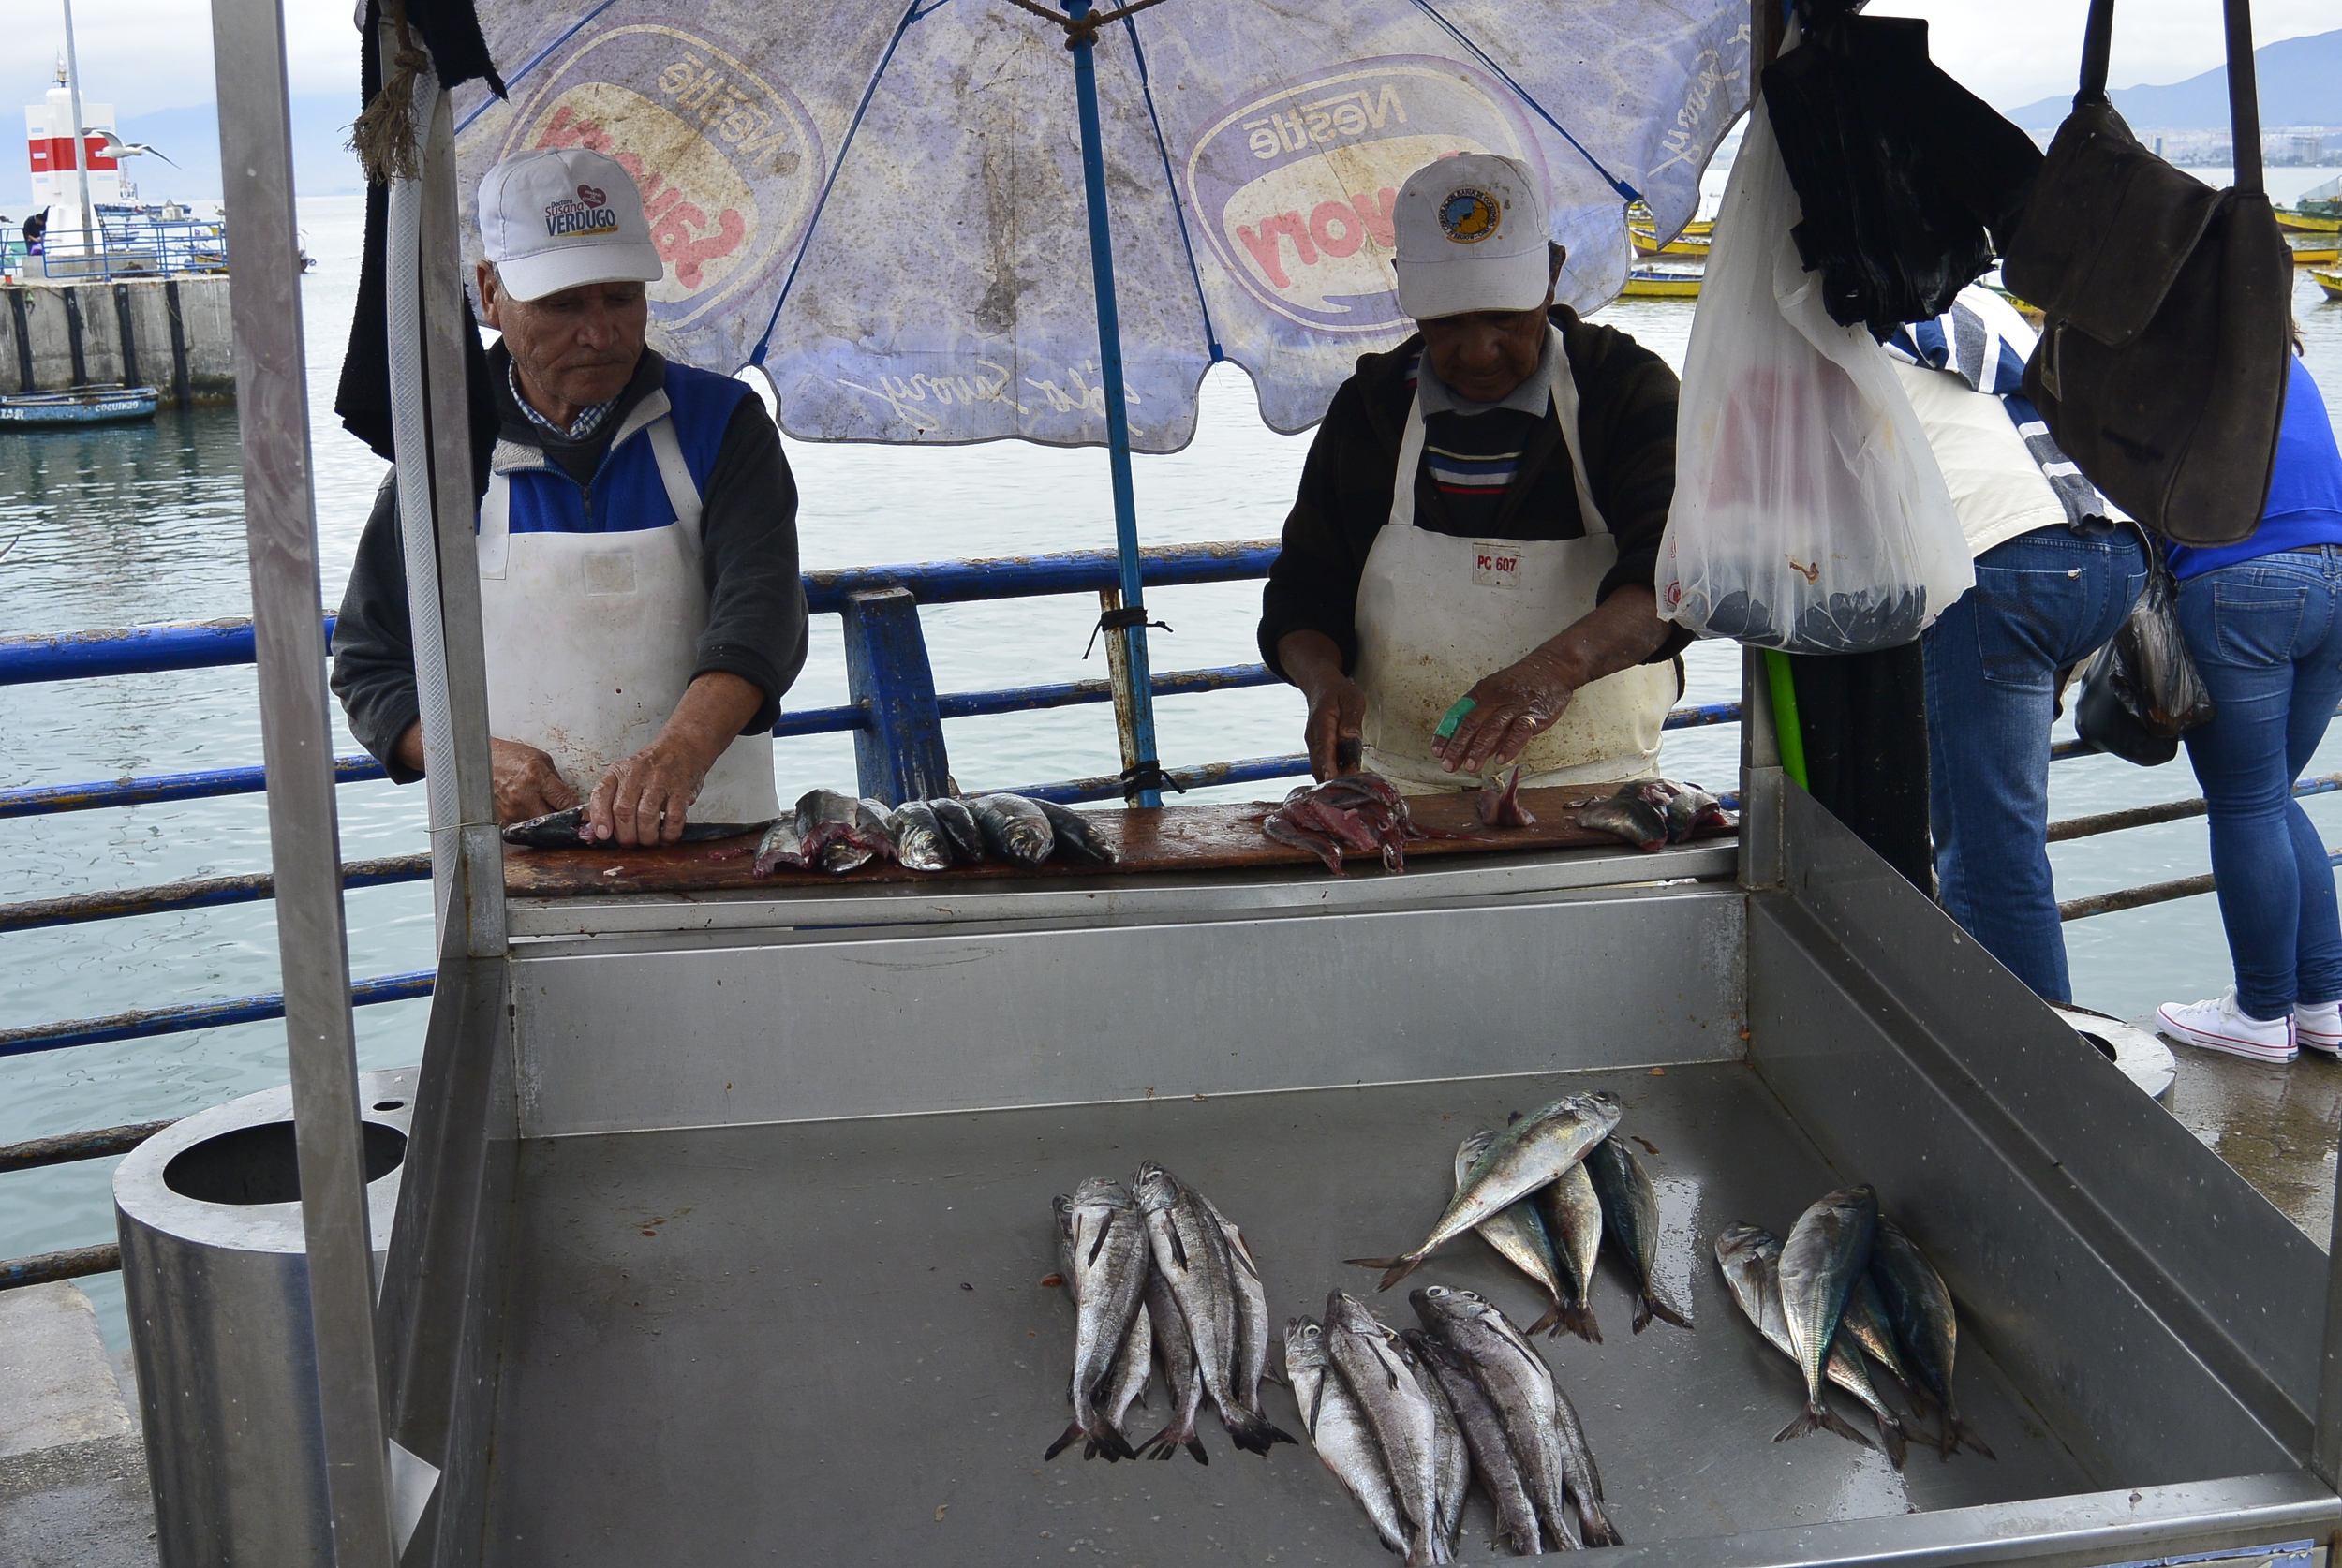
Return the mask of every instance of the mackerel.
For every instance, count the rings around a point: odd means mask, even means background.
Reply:
[[[1958,1416],[1952,1394],[1958,1318],[1950,1294],[1936,1270],[1905,1232],[1883,1217],[1877,1220],[1870,1267],[1906,1364],[1942,1408],[1943,1434],[1938,1449],[1946,1459],[1963,1444],[1988,1459],[1997,1457]]]
[[[1655,1316],[1686,1329],[1694,1327],[1687,1314],[1671,1301],[1655,1280],[1653,1267],[1660,1234],[1655,1191],[1647,1172],[1630,1146],[1614,1133],[1589,1152],[1585,1163],[1602,1207],[1606,1231],[1617,1243],[1637,1294],[1631,1328],[1638,1336]]]
[[[1139,1212],[1120,1182],[1092,1177],[1082,1182],[1073,1196],[1053,1199],[1061,1261],[1072,1265],[1064,1277],[1074,1289],[1077,1315],[1075,1351],[1071,1387],[1074,1421],[1044,1456],[1051,1459],[1077,1440],[1086,1439],[1111,1461],[1134,1456],[1133,1449],[1094,1403],[1094,1394],[1129,1333],[1132,1316],[1138,1311],[1148,1274],[1148,1243]]]
[[[1241,1402],[1234,1385],[1240,1314],[1232,1250],[1218,1220],[1207,1203],[1160,1165],[1150,1161],[1140,1166],[1135,1182],[1156,1270],[1164,1277],[1186,1324],[1205,1390],[1213,1400],[1238,1447],[1265,1456],[1275,1442],[1295,1441]]]
[[[1778,1268],[1781,1242],[1770,1233],[1745,1224],[1734,1224],[1720,1232],[1713,1242],[1715,1259],[1734,1299],[1766,1341],[1795,1362],[1797,1354],[1789,1338],[1779,1290]],[[1830,1381],[1860,1400],[1871,1413],[1890,1462],[1901,1470],[1907,1452],[1907,1435],[1898,1416],[1882,1401],[1857,1354],[1853,1354],[1843,1340],[1833,1343],[1827,1368]],[[1863,1446],[1872,1446],[1863,1435],[1831,1413],[1830,1429]]]
[[[1478,1233],[1499,1253],[1545,1290],[1553,1307],[1526,1331],[1532,1336],[1560,1324],[1566,1311],[1559,1278],[1560,1266],[1544,1223],[1534,1202],[1524,1199],[1510,1206],[1476,1226]],[[1456,1187],[1460,1190],[1474,1166],[1482,1159],[1497,1135],[1486,1128],[1476,1130],[1459,1146],[1454,1164]]]
[[[1830,1425],[1831,1417],[1822,1395],[1828,1354],[1855,1279],[1866,1269],[1878,1213],[1875,1190],[1867,1184],[1826,1193],[1801,1215],[1784,1244],[1778,1272],[1785,1316],[1792,1345],[1806,1384],[1806,1403],[1801,1413],[1775,1436],[1778,1442]]]
[[[1617,1099],[1605,1091],[1567,1095],[1505,1129],[1454,1195],[1430,1235],[1416,1248],[1394,1258],[1348,1260],[1355,1265],[1386,1270],[1377,1289],[1386,1290],[1419,1267],[1432,1250],[1556,1178],[1615,1128],[1623,1110]]]
[[[1284,1344],[1286,1372],[1301,1412],[1302,1420],[1322,1462],[1359,1503],[1386,1547],[1403,1556],[1408,1552],[1408,1531],[1376,1438],[1357,1399],[1333,1368],[1325,1328],[1312,1318],[1299,1317],[1288,1320]]]
[[[1363,1305],[1341,1291],[1329,1295],[1326,1317],[1331,1360],[1350,1391],[1356,1396],[1382,1452],[1399,1505],[1409,1524],[1407,1561],[1411,1568],[1449,1562],[1446,1524],[1441,1514],[1437,1416],[1432,1402],[1415,1374],[1412,1356],[1395,1331],[1378,1322]]]
[[[1867,1270],[1854,1280],[1840,1324],[1839,1343],[1852,1342],[1860,1352],[1886,1370],[1903,1391],[1916,1414],[1927,1408],[1925,1395],[1915,1386],[1900,1354],[1882,1295],[1871,1273]],[[1874,1236],[1874,1254],[1877,1246]]]

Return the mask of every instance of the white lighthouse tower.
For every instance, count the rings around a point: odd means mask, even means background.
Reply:
[[[48,91],[42,103],[25,106],[34,204],[78,213],[82,200],[74,160],[75,120],[72,89],[67,79],[67,64],[61,55],[58,66],[58,84]],[[123,200],[119,161],[108,152],[104,131],[115,128],[112,105],[82,100],[81,126],[88,182],[88,196],[92,205],[112,205]]]

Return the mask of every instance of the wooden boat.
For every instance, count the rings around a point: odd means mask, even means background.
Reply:
[[[2342,230],[2342,216],[2328,216],[2294,209],[2277,208],[2276,216],[2280,229],[2290,232],[2333,234]]]
[[[1704,260],[1711,251],[1712,234],[1694,234],[1688,229],[1671,240],[1661,243],[1653,229],[1629,224],[1629,234],[1637,255],[1644,257],[1665,256],[1691,258]]]
[[[2332,266],[2342,260],[2342,247],[2333,243],[2319,244],[2294,244],[2292,252],[2294,264],[2301,267]]]
[[[158,394],[155,387],[108,384],[56,391],[0,395],[0,427],[50,427],[152,419],[156,409]]]
[[[1639,266],[1633,269],[1620,294],[1620,298],[1656,299],[1697,299],[1703,276],[1697,272],[1680,272]]]
[[[2342,303],[2342,271],[2310,270],[2309,275],[2324,293],[2329,301]]]

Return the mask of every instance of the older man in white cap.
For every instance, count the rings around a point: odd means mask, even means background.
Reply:
[[[1682,688],[1675,656],[1686,638],[1656,614],[1653,570],[1673,489],[1677,378],[1657,357],[1617,330],[1587,324],[1553,299],[1562,249],[1550,244],[1543,195],[1531,171],[1512,158],[1475,153],[1436,160],[1406,180],[1394,207],[1398,299],[1422,331],[1389,352],[1366,355],[1336,394],[1313,442],[1265,596],[1259,641],[1266,660],[1308,697],[1307,747],[1318,777],[1366,764],[1412,793],[1465,787],[1518,759],[1530,784],[1633,778],[1655,770],[1663,719]]]
[[[628,846],[676,841],[687,820],[752,821],[778,815],[769,730],[807,653],[807,612],[798,568],[795,489],[771,418],[746,383],[672,363],[645,347],[649,285],[663,274],[633,179],[615,160],[583,148],[525,152],[492,167],[479,187],[481,318],[503,335],[488,356],[502,417],[477,531],[497,813],[506,822],[585,804],[594,836]],[[356,736],[403,783],[422,776],[423,761],[393,476],[379,495],[362,540],[335,634],[334,683]]]

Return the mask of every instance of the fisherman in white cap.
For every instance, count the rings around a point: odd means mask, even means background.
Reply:
[[[1588,324],[1553,299],[1564,253],[1549,239],[1544,196],[1533,173],[1513,158],[1471,153],[1431,162],[1405,181],[1394,208],[1398,300],[1422,331],[1388,352],[1363,356],[1317,431],[1265,595],[1259,642],[1267,662],[1306,695],[1308,755],[1319,778],[1368,765],[1410,793],[1470,787],[1518,760],[1526,784],[1564,784],[1638,777],[1656,771],[1663,720],[1681,690],[1682,631],[1658,617],[1653,571],[1673,490],[1677,378],[1656,356],[1616,329]]]
[[[663,274],[633,177],[610,156],[575,148],[521,153],[491,168],[479,186],[481,319],[502,335],[488,356],[501,420],[476,531],[496,808],[503,822],[585,805],[593,836],[628,846],[675,842],[688,819],[749,822],[778,816],[769,731],[807,654],[807,611],[798,567],[796,493],[772,419],[747,383],[674,363],[645,348],[648,289]],[[334,683],[356,736],[401,783],[421,777],[424,764],[393,478],[383,486],[362,540],[334,636]]]

